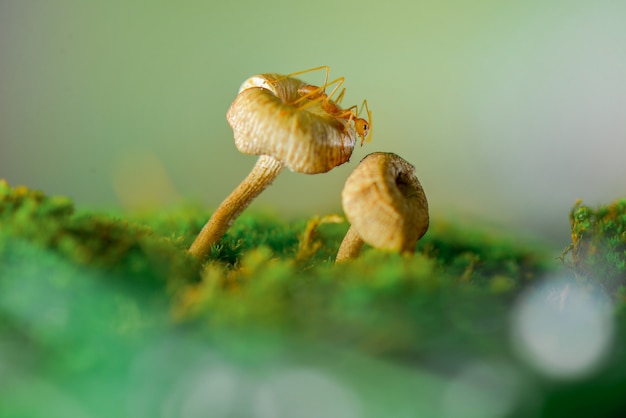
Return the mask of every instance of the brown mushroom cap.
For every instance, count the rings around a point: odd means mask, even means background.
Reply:
[[[269,155],[280,161],[292,171],[310,174],[323,173],[349,160],[356,142],[356,134],[354,128],[345,120],[336,118],[326,113],[321,107],[320,101],[309,103],[308,99],[291,104],[302,97],[296,91],[305,83],[297,79],[276,74],[261,74],[250,78],[243,83],[238,94],[227,113],[227,119],[234,132],[235,144],[239,151],[246,154],[261,155]]]
[[[347,179],[342,194],[342,203],[346,216],[363,241],[377,248],[413,252],[417,242],[426,232],[429,224],[428,203],[422,187],[415,174],[415,167],[394,153],[371,153],[364,158]]]

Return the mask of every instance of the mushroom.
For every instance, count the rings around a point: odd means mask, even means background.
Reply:
[[[322,108],[321,101],[304,97],[297,90],[306,84],[297,78],[276,74],[260,74],[245,80],[227,113],[227,119],[234,132],[235,145],[240,152],[260,156],[250,173],[242,182],[222,203],[205,225],[190,247],[189,252],[198,258],[206,257],[212,245],[218,242],[241,212],[276,178],[284,166],[293,171],[308,174],[324,173],[349,160],[356,142],[355,128],[347,120],[334,117]]]
[[[335,262],[340,262],[357,257],[363,245],[367,243],[373,247],[413,254],[417,241],[426,233],[429,224],[428,203],[422,187],[415,174],[415,167],[394,153],[377,152],[368,155],[363,159],[347,179],[342,192],[342,203],[345,214],[351,225],[341,244]]]

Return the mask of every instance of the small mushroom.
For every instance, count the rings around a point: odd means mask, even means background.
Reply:
[[[334,117],[323,110],[320,100],[310,100],[297,92],[305,83],[295,78],[276,74],[261,74],[250,78],[243,83],[234,101],[227,112],[227,119],[234,132],[235,145],[239,151],[245,154],[259,155],[257,162],[250,173],[243,181],[223,202],[205,225],[190,247],[189,252],[198,258],[206,257],[212,245],[218,242],[241,212],[276,178],[284,166],[293,171],[308,174],[324,173],[349,160],[356,142],[355,129],[349,121]]]
[[[422,187],[415,174],[415,167],[394,153],[377,152],[367,155],[359,164],[347,179],[342,194],[342,203],[345,214],[351,225],[338,251],[336,263],[357,257],[364,243],[367,243],[373,247],[406,253],[414,253],[417,241],[426,233],[429,224],[428,203]]]

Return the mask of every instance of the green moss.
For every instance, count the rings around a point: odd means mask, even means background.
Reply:
[[[186,255],[186,249],[210,214],[190,207],[173,213],[146,214],[126,219],[93,213],[76,214],[71,201],[21,187],[11,188],[4,182],[0,187],[0,222],[4,247],[20,240],[52,252],[69,261],[132,283],[142,283],[152,290],[169,289],[171,311],[178,322],[201,321],[210,326],[210,330],[257,327],[293,332],[315,339],[333,339],[347,346],[357,346],[376,352],[405,353],[421,349],[414,342],[438,332],[443,323],[450,327],[449,316],[463,317],[471,304],[461,301],[466,297],[472,300],[484,298],[500,312],[507,297],[547,271],[550,252],[531,244],[521,245],[510,239],[437,220],[420,243],[415,257],[402,257],[366,247],[358,260],[337,266],[332,261],[348,225],[335,216],[308,220],[285,221],[268,214],[244,214],[232,227],[202,266]],[[459,298],[459,303],[447,306],[450,298]]]
[[[158,235],[147,225],[101,214],[90,213],[76,214],[72,203],[69,199],[62,197],[49,197],[40,192],[21,187],[12,188],[5,182],[0,182],[0,223],[2,240],[22,239],[39,247],[60,254],[72,262],[104,270],[125,278],[147,283],[149,287],[161,287],[167,284],[167,279],[178,278],[189,280],[198,280],[199,263],[183,251],[183,241],[170,237]]]
[[[566,250],[570,257],[569,261],[573,269],[581,280],[599,283],[609,294],[621,297],[626,291],[626,199],[619,199],[607,205],[602,205],[594,209],[588,206],[583,205],[581,201],[577,202],[570,213],[570,221],[572,229],[572,243]]]
[[[49,381],[76,397],[93,416],[120,415],[117,406],[137,402],[133,394],[144,385],[146,375],[152,376],[150,405],[171,393],[169,383],[209,352],[230,364],[245,365],[251,369],[290,362],[330,366],[326,353],[346,359],[331,367],[337,371],[351,363],[381,371],[381,366],[353,360],[359,356],[385,360],[385,387],[393,387],[396,394],[405,393],[398,382],[417,381],[442,397],[446,379],[471,361],[502,361],[521,367],[510,347],[510,305],[525,288],[560,268],[550,247],[478,226],[435,219],[411,258],[366,247],[358,259],[335,266],[333,260],[348,225],[336,216],[286,220],[275,215],[247,212],[235,222],[218,246],[201,263],[187,255],[186,249],[211,214],[191,206],[174,211],[114,216],[109,214],[75,211],[72,201],[0,182],[0,336],[11,343],[0,348],[11,366],[3,372],[19,384],[0,384],[0,402],[17,410],[27,404],[33,390],[40,396],[47,394],[36,382]],[[603,251],[602,260],[611,262],[611,272],[622,272],[619,232],[622,219],[617,206],[601,213],[578,205],[573,212],[575,266],[582,272],[593,271],[584,260]],[[361,385],[363,398],[387,402],[391,399],[376,385]],[[344,369],[347,381],[360,374],[376,378],[366,370]],[[623,323],[623,305],[618,305],[615,316]],[[406,392],[399,401],[412,402],[413,392]],[[388,406],[373,405],[371,410],[388,411]],[[551,383],[536,385],[549,393]],[[151,417],[164,413],[152,406]],[[621,373],[619,363],[611,373]],[[109,393],[104,404],[100,393]],[[94,379],[87,385],[85,375]]]
[[[3,181],[0,185],[0,219],[4,234],[21,238],[40,246],[60,253],[74,262],[136,275],[159,276],[162,280],[173,271],[190,280],[191,270],[200,268],[184,252],[210,214],[195,208],[186,208],[177,212],[150,214],[123,218],[95,213],[76,213],[70,200],[63,197],[49,197],[40,192],[21,187],[13,188]],[[536,248],[536,243],[519,244],[512,238],[503,238],[474,229],[436,220],[428,233],[418,245],[418,252],[427,255],[437,266],[446,268],[449,273],[469,282],[481,282],[497,274],[513,278],[528,279],[546,269],[547,247]],[[209,259],[234,266],[245,253],[260,246],[268,247],[274,257],[292,260],[298,258],[298,268],[306,270],[307,266],[331,263],[348,225],[337,221],[335,216],[331,223],[322,219],[283,221],[273,214],[243,215],[227,233],[223,240],[213,248]],[[309,250],[301,248],[307,226],[309,230],[306,244]],[[366,248],[364,256],[373,251]],[[165,269],[161,268],[168,263],[173,264]]]

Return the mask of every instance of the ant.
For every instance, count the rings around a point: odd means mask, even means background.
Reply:
[[[345,80],[343,76],[329,82],[328,80],[330,69],[327,65],[318,67],[289,74],[285,77],[290,77],[301,74],[321,70],[326,70],[325,79],[322,87],[307,84],[303,85],[298,89],[298,93],[301,97],[290,104],[297,104],[302,101],[309,100],[302,108],[307,107],[314,103],[319,102],[323,110],[328,114],[338,119],[344,119],[348,122],[353,121],[356,132],[361,139],[361,147],[365,141],[369,142],[371,139],[371,129],[372,114],[368,107],[366,99],[364,100],[360,108],[355,105],[345,109],[341,108],[339,104],[342,100],[345,93],[345,87],[339,90],[343,84]],[[367,114],[367,120],[359,117],[364,107]],[[336,84],[330,94],[326,94],[326,88]],[[332,98],[339,91],[337,99]]]

